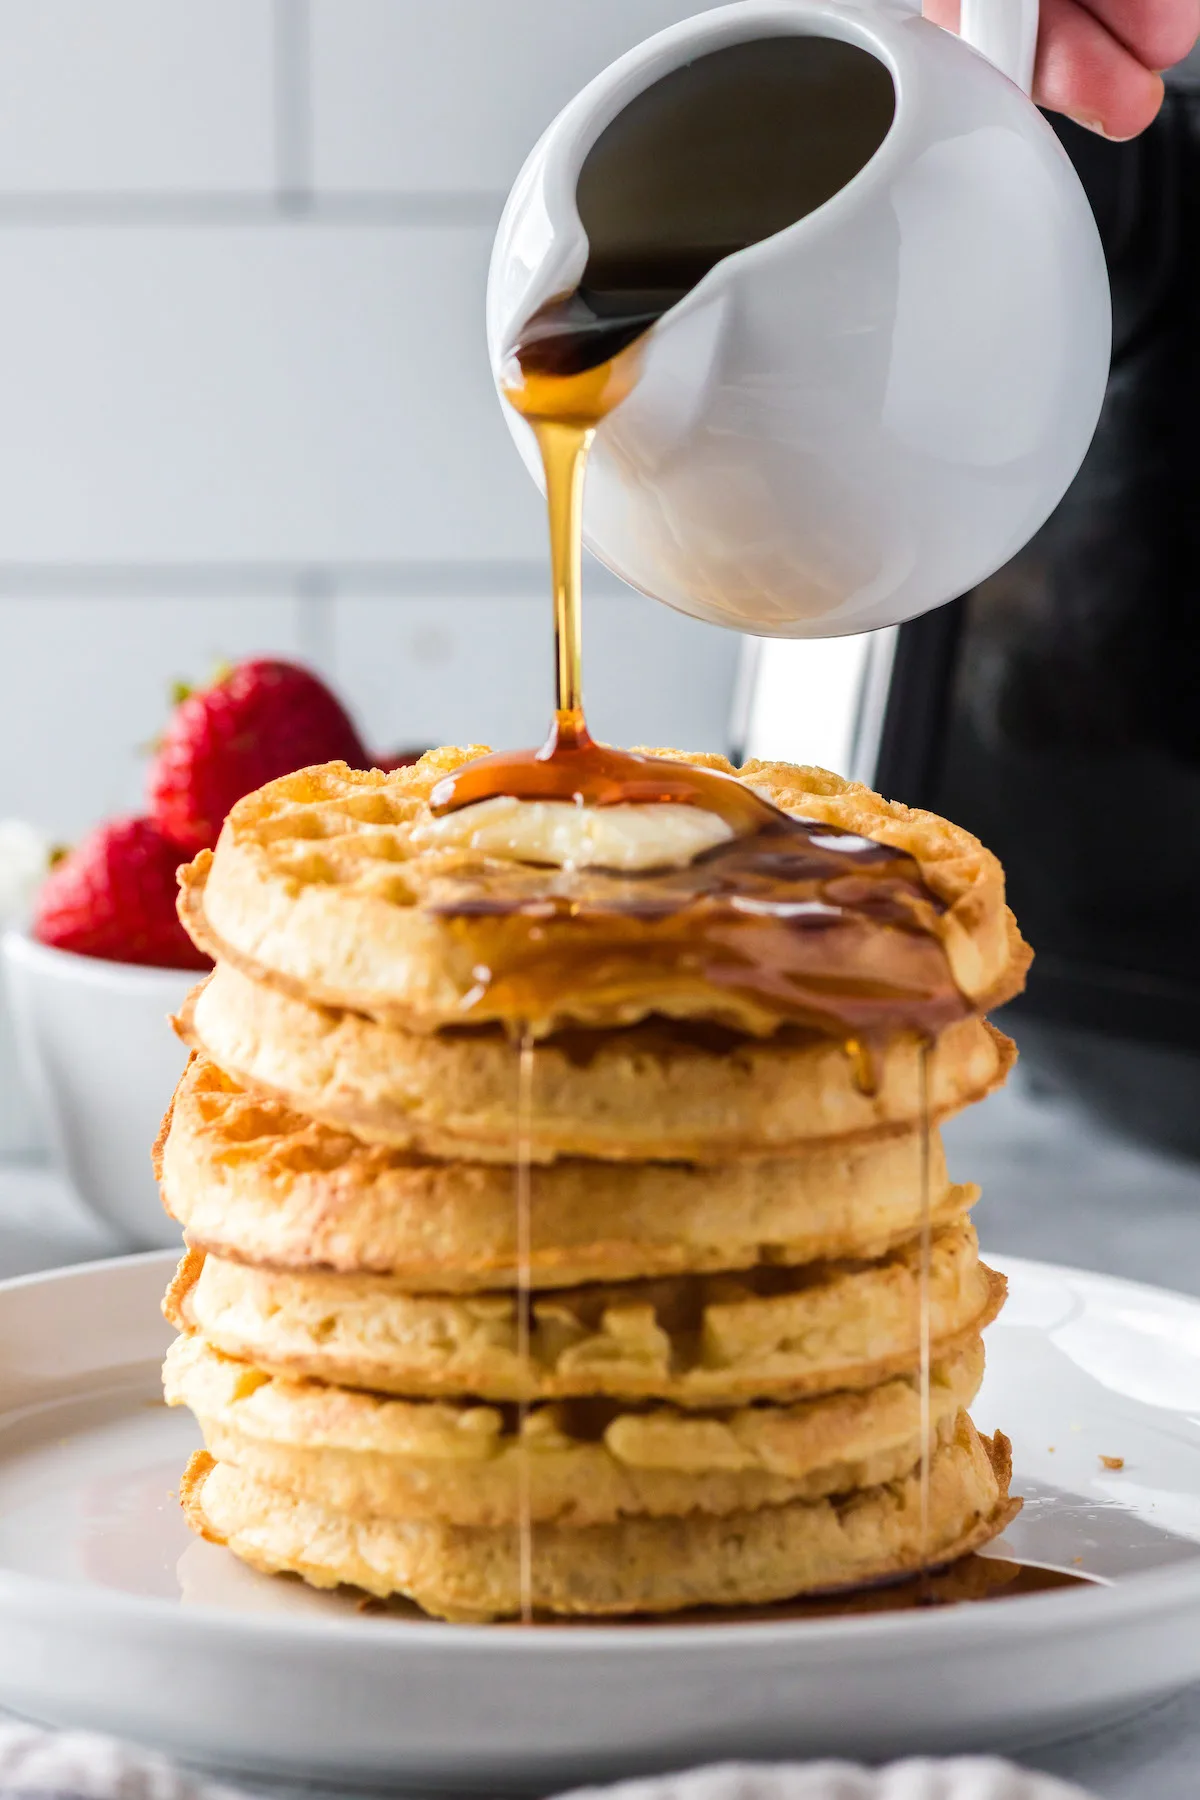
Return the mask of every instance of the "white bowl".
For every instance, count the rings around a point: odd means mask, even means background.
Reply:
[[[45,946],[18,930],[3,936],[2,950],[20,1059],[52,1153],[85,1204],[131,1248],[175,1247],[181,1231],[163,1210],[151,1168],[151,1149],[187,1054],[168,1023],[200,976],[196,973],[109,962]]]

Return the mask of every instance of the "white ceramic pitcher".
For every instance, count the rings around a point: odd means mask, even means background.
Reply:
[[[833,198],[789,228],[720,262],[650,332],[638,388],[600,427],[589,472],[585,513],[587,545],[625,581],[695,617],[771,636],[832,636],[902,622],[972,587],[1020,549],[1056,505],[1077,470],[1097,421],[1110,359],[1110,301],[1101,244],[1083,191],[1055,136],[1029,99],[1038,0],[964,0],[961,39],[923,20],[916,0],[739,0],[668,28],[611,65],[562,111],[531,154],[512,192],[497,235],[488,293],[489,350],[497,374],[522,325],[539,305],[579,283],[588,253],[574,195],[583,160],[605,126],[644,88],[699,55],[736,42],[791,33],[834,36],[874,54],[892,74],[895,118],[877,153]],[[540,481],[539,457],[527,424],[504,408],[528,467]]]

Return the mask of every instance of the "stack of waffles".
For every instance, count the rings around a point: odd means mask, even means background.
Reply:
[[[193,1052],[156,1149],[163,1196],[190,1246],[165,1303],[179,1334],[165,1365],[167,1399],[193,1409],[207,1446],[188,1467],[182,1495],[193,1528],[259,1569],[409,1600],[442,1618],[638,1614],[759,1605],[896,1578],[979,1548],[1011,1518],[1007,1441],[979,1435],[966,1412],[983,1377],[982,1330],[1003,1304],[1004,1281],[980,1262],[969,1213],[977,1191],[949,1180],[936,1125],[1004,1080],[1014,1053],[982,1013],[1020,985],[1028,955],[1005,908],[1000,868],[969,835],[818,771],[757,763],[739,773],[786,812],[905,850],[936,897],[937,933],[965,1005],[932,1042],[901,1031],[876,1045],[872,1080],[837,1039],[748,1011],[692,956],[688,980],[655,984],[662,957],[639,961],[636,981],[600,980],[585,920],[528,902],[531,889],[561,892],[564,871],[520,862],[521,909],[494,904],[514,875],[513,859],[441,831],[429,804],[436,783],[478,751],[442,750],[389,775],[330,765],[276,781],[234,807],[217,848],[184,871],[181,916],[217,965],[177,1023]]]

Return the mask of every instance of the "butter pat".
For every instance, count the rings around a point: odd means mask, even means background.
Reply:
[[[733,829],[715,814],[696,807],[671,803],[590,807],[566,801],[523,801],[509,797],[494,797],[423,824],[412,835],[421,846],[469,849],[491,856],[570,869],[603,868],[626,872],[685,867],[701,854],[733,837]]]

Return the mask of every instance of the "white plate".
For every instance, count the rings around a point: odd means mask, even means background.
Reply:
[[[1015,1440],[1018,1488],[1030,1501],[1000,1549],[1027,1560],[1082,1567],[1111,1584],[957,1608],[853,1618],[602,1628],[467,1627],[359,1614],[348,1600],[256,1575],[185,1531],[172,1491],[197,1434],[189,1418],[157,1403],[157,1364],[170,1336],[156,1309],[173,1259],[156,1253],[0,1285],[0,1703],[45,1722],[103,1727],[219,1768],[335,1780],[497,1790],[552,1785],[733,1755],[778,1757],[837,1752],[868,1756],[1013,1743],[1076,1729],[1200,1676],[1200,1303],[1147,1287],[1032,1263],[1008,1262],[1013,1298],[990,1338],[990,1374],[975,1415],[986,1430],[1000,1424]],[[1123,1471],[1105,1470],[1104,1455],[1125,1458]]]

